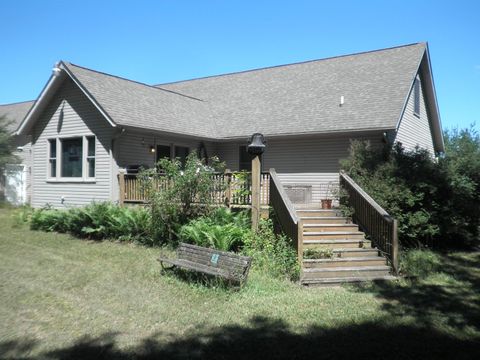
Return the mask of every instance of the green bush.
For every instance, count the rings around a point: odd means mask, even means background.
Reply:
[[[142,171],[139,176],[142,188],[146,195],[150,205],[152,222],[152,234],[156,241],[161,242],[167,240],[174,243],[178,238],[181,227],[193,219],[209,215],[214,210],[212,191],[215,187],[220,191],[212,176],[213,172],[222,170],[223,166],[216,157],[210,158],[210,165],[206,167],[204,159],[200,160],[194,152],[187,156],[185,164],[181,162],[179,158],[172,160],[166,158],[159,161],[157,167],[163,170],[161,175],[155,168]],[[159,192],[158,184],[168,182],[168,186],[163,187]]]
[[[401,253],[400,264],[400,271],[402,275],[424,278],[430,274],[441,270],[442,259],[438,254],[430,250],[420,249],[412,249],[410,250],[404,251]]]
[[[187,224],[183,225],[179,233],[179,239],[184,242],[191,243],[201,246],[214,248],[219,250],[228,251],[236,251],[242,246],[244,237],[246,236],[249,230],[249,220],[246,212],[242,212],[235,214],[229,210],[224,208],[217,208],[210,216],[198,218],[191,221]]]
[[[393,148],[374,149],[366,142],[352,142],[349,158],[342,162],[343,169],[371,196],[399,222],[399,232],[401,244],[405,247],[431,246],[436,247],[470,245],[478,241],[480,221],[480,136],[472,128],[459,131],[445,132],[446,155],[436,160],[425,150],[406,151],[400,145]]]
[[[275,235],[273,228],[273,224],[271,220],[261,220],[259,224],[259,228],[256,234],[250,231],[245,238],[242,253],[253,258],[252,266],[253,266],[269,274],[274,277],[286,277],[292,280],[298,279],[300,271],[296,252],[290,239],[283,235]]]
[[[30,226],[32,230],[53,231],[64,233],[69,233],[77,237],[100,240],[101,239],[115,239],[123,241],[135,241],[152,245],[153,243],[150,233],[151,225],[150,212],[144,208],[138,207],[122,207],[106,202],[101,203],[93,203],[85,207],[62,210],[46,208],[33,211],[30,217]]]

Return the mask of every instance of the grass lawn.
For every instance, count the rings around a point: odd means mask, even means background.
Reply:
[[[162,275],[157,260],[160,250],[126,244],[84,241],[60,234],[33,232],[24,227],[13,227],[12,210],[0,209],[0,358],[77,359],[115,358],[206,359],[304,358],[357,359],[480,359],[480,253],[453,253],[442,256],[442,270],[424,279],[332,288],[303,288],[285,281],[275,280],[253,269],[246,287],[239,292],[189,283],[171,275]]]

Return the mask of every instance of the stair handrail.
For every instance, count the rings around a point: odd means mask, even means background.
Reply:
[[[274,168],[273,168],[269,170],[271,183],[272,182],[273,183],[285,205],[292,220],[296,225],[298,222],[298,217],[297,217],[295,209],[282,184]]]
[[[353,219],[371,238],[380,251],[386,255],[392,267],[394,273],[398,273],[398,222],[369,195],[348,175],[344,171],[340,171],[340,184],[347,192],[349,196],[349,203],[354,209]]]
[[[270,176],[270,183],[269,204],[273,207],[278,224],[283,232],[291,239],[297,252],[299,262],[301,263],[303,258],[303,238],[302,240],[303,226],[302,222],[297,216],[296,211],[283,186],[274,168],[269,170]]]

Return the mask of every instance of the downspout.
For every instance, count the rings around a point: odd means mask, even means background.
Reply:
[[[122,127],[116,131],[112,137],[111,141],[110,152],[110,157],[111,179],[112,179],[111,184],[111,199],[114,200],[118,194],[118,180],[117,176],[119,171],[119,166],[116,160],[117,156],[117,141],[126,133],[126,129]]]

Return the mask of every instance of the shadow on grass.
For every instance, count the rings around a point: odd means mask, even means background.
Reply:
[[[383,304],[383,310],[396,317],[407,316],[414,317],[417,324],[424,327],[441,326],[448,328],[452,332],[475,331],[480,333],[480,253],[472,253],[468,255],[454,254],[442,254],[442,265],[440,271],[435,275],[425,279],[409,280],[405,284],[393,282],[379,282],[367,287],[357,286],[356,291],[363,291],[372,292],[387,301]]]
[[[457,339],[431,329],[408,326],[387,326],[382,323],[368,323],[332,329],[312,327],[302,334],[292,332],[283,321],[263,318],[253,318],[248,326],[227,326],[206,330],[198,330],[183,337],[165,341],[163,334],[157,334],[145,339],[135,347],[127,350],[119,349],[116,345],[116,334],[109,333],[97,338],[86,337],[69,346],[29,357],[28,353],[35,349],[36,343],[32,341],[11,341],[7,343],[0,343],[0,351],[6,359],[176,359],[255,359],[259,358],[272,359],[352,359],[474,359],[480,357],[480,350],[478,339],[470,340]]]

